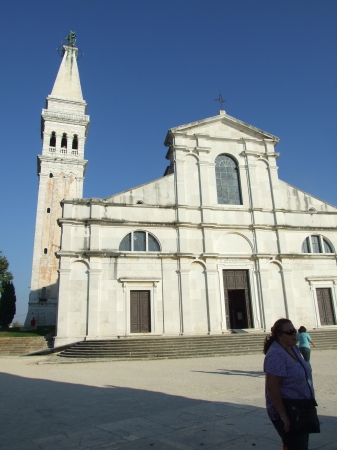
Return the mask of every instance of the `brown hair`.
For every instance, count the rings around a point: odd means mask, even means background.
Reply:
[[[308,330],[303,326],[302,326],[298,329],[298,333],[306,332]]]
[[[271,333],[265,338],[263,352],[266,355],[267,352],[272,343],[276,340],[277,340],[278,336],[282,333],[283,329],[283,325],[288,324],[286,323],[291,323],[291,320],[285,318],[281,318],[276,321],[271,329]]]

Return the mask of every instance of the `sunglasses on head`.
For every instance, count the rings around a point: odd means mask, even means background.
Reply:
[[[289,329],[291,330],[283,331],[281,332],[285,334],[287,334],[285,335],[291,336],[295,334],[297,334],[297,330],[295,329]]]

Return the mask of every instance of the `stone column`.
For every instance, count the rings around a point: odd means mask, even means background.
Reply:
[[[207,253],[213,253],[214,251],[214,247],[213,230],[212,228],[208,228],[204,227],[203,230],[204,248],[204,252]]]
[[[250,266],[248,271],[249,285],[251,305],[251,312],[252,328],[258,329],[262,328],[261,319],[261,307],[259,287],[259,278],[258,280],[259,275],[256,269],[256,261]]]
[[[199,160],[200,187],[201,197],[201,221],[208,223],[212,222],[212,213],[210,207],[211,203],[210,194],[210,183],[209,164],[208,162]]]
[[[100,322],[99,324],[100,316],[100,299],[101,281],[101,277],[102,269],[89,269],[89,284],[88,293],[89,297],[88,300],[87,323],[87,339],[97,339],[100,334]]]
[[[69,342],[72,342],[67,338],[68,334],[68,292],[69,278],[71,270],[69,269],[58,269],[59,277],[59,295],[58,299],[57,320],[57,325],[56,329],[57,335],[55,339],[55,347]]]
[[[259,268],[258,272],[259,282],[259,295],[261,304],[261,308],[262,318],[261,316],[262,327],[267,331],[269,331],[271,325],[270,324],[272,321],[272,307],[269,294],[269,272],[268,268]]]
[[[190,269],[181,269],[177,272],[180,276],[181,301],[181,310],[182,334],[189,335],[193,334],[192,323],[192,313],[190,295],[189,277]]]
[[[72,224],[67,223],[63,223],[62,226],[61,231],[62,229],[61,234],[62,250],[65,251],[71,251],[72,249],[71,242],[72,244]]]
[[[100,250],[100,225],[92,224],[90,226],[90,250]]]
[[[191,252],[189,248],[189,229],[184,227],[179,227],[178,231],[179,241],[179,252],[184,253],[189,253]]]
[[[316,299],[316,296],[314,284],[310,281],[309,280],[309,284],[312,297],[314,313],[315,313],[315,317],[316,327],[320,327],[320,319],[318,307]]]
[[[157,330],[158,326],[157,325],[157,316],[156,318],[157,310],[157,303],[156,305],[157,299],[157,284],[159,283],[154,282],[153,285],[152,293],[153,297],[151,312],[151,332],[155,334]]]
[[[259,208],[260,206],[259,195],[258,180],[257,182],[256,164],[255,155],[246,152],[247,163],[248,173],[248,181],[247,179],[248,188],[251,198],[251,202],[252,208]]]
[[[218,271],[215,269],[208,269],[206,272],[207,287],[207,291],[209,328],[209,334],[217,334],[221,333],[221,314],[220,295],[218,287]]]
[[[130,323],[128,323],[128,316],[129,306],[130,302],[128,302],[128,292],[127,285],[124,281],[122,285],[123,291],[123,310],[124,316],[123,314],[124,319],[123,323],[124,327],[124,332],[122,333],[126,336],[130,330]]]
[[[273,200],[274,208],[277,209],[283,209],[283,197],[280,193],[278,174],[278,168],[276,162],[276,160],[279,154],[275,152],[274,143],[267,141],[265,143],[266,152],[268,159],[269,164],[268,168],[270,179],[271,191],[271,195]]]
[[[199,165],[200,181],[201,201],[201,205],[204,206],[210,206],[210,201],[209,182],[209,178],[208,167],[209,163],[207,161],[203,161],[199,159]]]
[[[84,177],[79,176],[77,177],[76,178],[76,189],[78,199],[83,197],[83,189]]]
[[[294,297],[293,292],[292,270],[288,268],[283,268],[281,271],[284,293],[284,299],[286,315],[286,318],[289,318],[291,320],[296,321],[297,317]]]
[[[185,195],[185,189],[184,168],[184,161],[185,163],[184,155],[176,152],[175,163],[175,167],[176,189],[176,198],[177,204],[181,205],[185,205],[186,204]]]
[[[333,281],[332,298],[333,310],[335,321],[337,318],[337,284],[337,280],[335,279],[331,280]]]

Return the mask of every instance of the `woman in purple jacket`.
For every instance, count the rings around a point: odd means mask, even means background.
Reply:
[[[283,399],[310,399],[314,397],[311,367],[303,359],[296,344],[296,336],[297,332],[290,320],[286,319],[278,319],[271,329],[271,333],[266,339],[264,345],[264,352],[265,356],[264,365],[264,371],[266,374],[266,402],[267,412],[271,420],[282,440],[285,449],[292,450],[308,450],[309,433],[296,434],[292,434],[290,421],[287,415]]]

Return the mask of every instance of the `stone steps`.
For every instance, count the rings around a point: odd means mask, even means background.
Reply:
[[[49,341],[46,341],[45,337],[0,337],[0,355],[7,356],[19,356],[23,355],[37,351],[46,349],[50,348]]]
[[[262,333],[233,334],[210,336],[176,337],[157,337],[127,338],[111,340],[107,340],[83,341],[71,346],[58,354],[61,358],[82,359],[104,359],[104,358],[120,360],[131,359],[167,359],[233,355],[262,353],[263,344],[266,334]],[[314,350],[337,349],[337,329],[328,330],[310,331],[310,334],[316,346]]]

